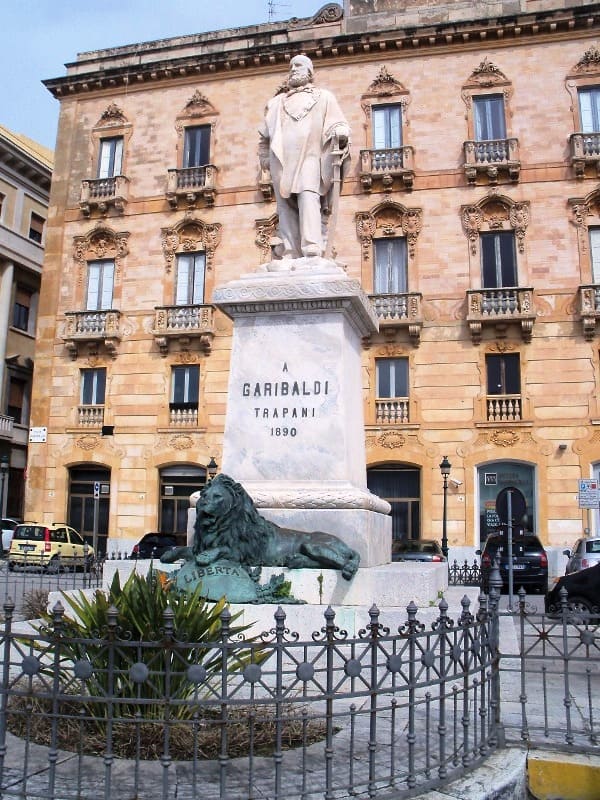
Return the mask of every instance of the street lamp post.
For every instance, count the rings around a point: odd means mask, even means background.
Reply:
[[[442,541],[441,548],[444,556],[447,561],[448,555],[447,522],[447,499],[448,479],[451,469],[451,464],[445,455],[439,466],[443,479],[443,518]]]
[[[0,457],[0,508],[2,518],[6,515],[5,488],[6,480],[9,468],[9,457],[5,454]]]

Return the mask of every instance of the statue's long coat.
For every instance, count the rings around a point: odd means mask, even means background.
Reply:
[[[286,198],[303,191],[314,191],[322,196],[328,193],[333,180],[329,143],[336,129],[348,132],[348,125],[333,94],[325,89],[319,89],[310,85],[278,95],[269,101],[260,133],[263,138],[270,140],[270,170],[272,179],[282,197]]]

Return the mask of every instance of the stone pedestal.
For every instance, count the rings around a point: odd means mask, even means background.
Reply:
[[[321,259],[295,261],[293,270],[249,274],[215,290],[212,302],[234,320],[227,409],[221,470],[242,484],[264,516],[280,525],[333,533],[360,553],[362,568],[387,563],[391,553],[391,521],[388,503],[368,492],[366,482],[361,355],[362,339],[379,328],[370,302],[357,281],[351,280],[336,264]]]

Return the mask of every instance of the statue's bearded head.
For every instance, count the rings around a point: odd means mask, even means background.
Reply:
[[[305,85],[312,81],[313,75],[313,65],[311,59],[303,55],[297,55],[292,58],[290,62],[290,67],[288,79],[288,84],[294,88]]]

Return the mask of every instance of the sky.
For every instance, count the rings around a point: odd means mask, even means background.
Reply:
[[[0,0],[0,109],[0,123],[14,132],[23,134],[52,150],[55,144],[59,105],[42,84],[42,80],[66,75],[64,64],[76,60],[77,53],[181,35],[193,34],[298,17],[312,17],[327,0],[192,0],[66,0]],[[272,5],[273,15],[268,16]]]

